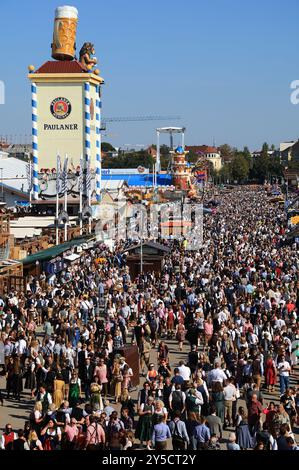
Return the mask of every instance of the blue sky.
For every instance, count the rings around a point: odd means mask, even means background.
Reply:
[[[247,145],[253,150],[259,148],[265,140],[276,145],[281,141],[299,138],[299,107],[290,103],[290,83],[299,78],[299,41],[298,28],[299,0],[184,0],[152,0],[147,2],[134,0],[87,1],[75,0],[69,3],[80,10],[77,37],[78,51],[84,41],[94,42],[102,76],[106,82],[103,91],[103,115],[110,116],[160,115],[181,115],[182,121],[109,124],[107,140],[117,145],[129,144],[148,144],[155,141],[155,127],[165,125],[186,125],[186,144],[212,144],[214,139],[217,145],[227,143],[240,147]],[[51,57],[51,43],[55,7],[64,3],[57,0],[38,0],[16,1],[0,0],[0,40],[2,53],[0,75],[6,86],[6,104],[0,106],[0,135],[29,134],[31,126],[30,89],[26,76],[29,63],[39,66]]]

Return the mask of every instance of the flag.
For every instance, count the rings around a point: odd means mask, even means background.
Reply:
[[[78,184],[78,188],[79,192],[83,192],[84,186],[83,166],[83,158],[81,155],[80,160],[79,175]]]
[[[31,192],[33,187],[32,170],[32,163],[33,162],[29,161],[26,167],[27,179],[28,187],[28,191]]]
[[[76,169],[72,159],[71,160],[70,166],[73,173],[76,173]]]
[[[60,155],[57,155],[57,159],[56,176],[56,191],[58,195],[61,191],[61,160]]]
[[[86,184],[85,182],[86,190],[86,194],[88,195],[90,191],[91,187],[91,180],[90,163],[90,158],[89,158],[86,163]]]
[[[64,195],[67,191],[67,184],[68,166],[68,157],[66,156],[64,160],[63,171],[62,170],[61,181],[61,191]]]

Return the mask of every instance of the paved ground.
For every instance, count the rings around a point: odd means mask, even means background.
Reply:
[[[29,418],[29,414],[33,407],[34,401],[30,399],[30,393],[26,389],[22,394],[20,403],[12,399],[8,400],[4,399],[4,406],[0,408],[0,429],[3,429],[6,423],[10,422],[15,430],[24,426],[24,421]],[[183,352],[179,351],[178,345],[176,341],[170,340],[166,342],[170,351],[170,362],[172,369],[177,365],[181,359],[186,359],[188,353],[190,349],[187,343],[184,345]],[[278,387],[276,386],[275,393],[270,394],[263,390],[264,400],[264,404],[267,405],[269,401],[273,401],[278,402]],[[223,439],[221,443],[221,449],[226,449],[226,444],[229,432],[235,430],[231,428],[224,431],[223,435]],[[295,375],[292,379],[291,384],[296,386],[298,383],[299,372],[298,366]],[[156,350],[152,350],[151,355],[151,362],[156,364],[157,358],[157,354]],[[5,390],[5,380],[2,376],[0,379],[0,388],[2,392]],[[294,430],[297,442],[299,444],[299,429],[298,427]],[[138,390],[134,390],[131,394],[131,396],[135,401],[137,398]],[[238,402],[238,406],[245,406],[245,401],[241,398]],[[141,376],[139,388],[142,388],[144,380]],[[115,404],[115,409],[119,410],[120,406]],[[171,449],[171,444],[169,440],[168,445],[168,449]],[[112,404],[114,406],[113,401]]]

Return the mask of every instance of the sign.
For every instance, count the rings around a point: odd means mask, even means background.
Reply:
[[[56,98],[52,101],[50,106],[50,110],[53,116],[58,119],[64,119],[70,115],[72,107],[70,102],[68,99],[61,97],[57,97],[59,98]]]
[[[119,175],[124,174],[122,175],[135,174],[139,174],[141,173],[139,170],[140,167],[136,168],[130,168],[110,169],[102,169],[102,175]],[[142,173],[147,174],[149,174],[149,168],[146,168],[142,167],[143,170]]]
[[[78,130],[78,124],[44,124],[44,129],[45,131],[52,130]]]

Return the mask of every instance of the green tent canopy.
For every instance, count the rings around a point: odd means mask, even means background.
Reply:
[[[25,265],[36,263],[36,261],[42,262],[56,257],[60,255],[64,252],[70,249],[71,247],[80,245],[89,241],[93,237],[89,236],[77,238],[56,246],[51,247],[33,254],[26,257],[21,262]]]

